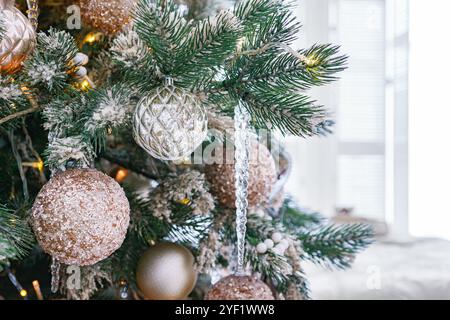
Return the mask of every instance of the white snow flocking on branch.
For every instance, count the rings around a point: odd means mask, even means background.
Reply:
[[[50,143],[48,147],[48,156],[47,161],[56,167],[63,167],[67,161],[72,160],[77,161],[80,165],[88,167],[92,161],[94,154],[91,145],[86,143],[81,136],[71,136],[73,137],[61,138],[56,138],[52,141]]]

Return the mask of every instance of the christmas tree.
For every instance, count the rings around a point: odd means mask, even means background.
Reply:
[[[101,299],[309,299],[308,280],[302,269],[303,262],[308,260],[328,268],[348,269],[356,254],[372,243],[372,230],[366,225],[331,225],[318,213],[304,209],[283,191],[292,160],[271,132],[307,137],[331,133],[332,120],[326,110],[307,95],[308,89],[337,80],[337,74],[346,68],[347,56],[339,54],[339,47],[327,44],[294,51],[291,45],[301,31],[288,0],[244,0],[230,5],[203,0],[176,3],[171,0],[120,0],[40,1],[19,2],[0,0],[0,162],[0,294],[6,298],[36,298]]]

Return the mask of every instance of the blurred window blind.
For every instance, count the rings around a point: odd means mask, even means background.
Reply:
[[[385,219],[385,81],[386,77],[385,66],[385,0],[333,0],[330,7],[330,26],[333,31],[332,42],[337,41],[342,47],[342,52],[349,54],[349,68],[343,75],[336,89],[337,108],[336,112],[337,124],[336,132],[338,143],[337,162],[336,207],[354,207],[354,214],[370,218]]]

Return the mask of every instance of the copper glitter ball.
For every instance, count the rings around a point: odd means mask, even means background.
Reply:
[[[36,198],[31,215],[31,223],[38,242],[43,250],[64,264],[81,266],[94,264],[108,257],[122,245],[126,235],[130,217],[130,207],[124,192],[118,183],[110,177],[94,169],[72,169],[57,174],[43,187]]]
[[[277,173],[274,159],[266,146],[254,140],[250,145],[250,153],[248,196],[249,207],[254,208],[263,205],[267,203],[274,184],[277,178]],[[229,208],[235,208],[235,177],[234,160],[230,163],[205,165],[205,175],[211,186],[211,192],[217,199],[222,206]]]
[[[83,22],[107,34],[112,35],[122,30],[124,26],[131,22],[131,12],[134,8],[136,4],[136,0],[80,0],[80,8]]]
[[[207,300],[275,300],[271,290],[263,281],[251,276],[241,276],[231,275],[222,279],[213,286],[207,294],[205,298]]]

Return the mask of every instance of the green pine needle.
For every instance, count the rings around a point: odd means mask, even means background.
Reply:
[[[349,225],[332,225],[320,228],[321,229],[310,231],[305,231],[299,235],[299,240],[301,240],[305,254],[305,258],[325,267],[343,269],[349,268],[357,253],[363,250],[373,243],[374,232],[370,226],[362,224],[351,224]]]

